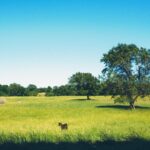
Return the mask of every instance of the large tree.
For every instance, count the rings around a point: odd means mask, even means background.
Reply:
[[[37,96],[38,92],[37,86],[33,84],[29,84],[27,88],[26,89],[26,95],[29,96]]]
[[[105,65],[103,72],[107,81],[107,82],[110,87],[111,91],[115,96],[116,94],[120,95],[118,99],[116,100],[121,100],[123,102],[125,101],[129,103],[131,108],[135,108],[134,104],[138,97],[144,97],[149,94],[150,94],[150,50],[148,50],[144,48],[140,48],[133,44],[128,45],[126,44],[119,44],[118,46],[114,47],[106,54],[105,53],[103,57],[101,60]]]
[[[83,73],[79,72],[71,76],[71,78],[69,80],[69,84],[74,87],[75,87],[76,91],[77,91],[77,95],[86,95],[88,100],[90,99],[90,96],[95,95],[97,94],[97,90],[99,86],[99,80],[90,73]]]

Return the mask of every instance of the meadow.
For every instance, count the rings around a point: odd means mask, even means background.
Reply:
[[[125,142],[130,141],[133,139],[141,139],[144,141],[150,142],[150,101],[148,97],[143,100],[139,99],[136,103],[136,110],[130,110],[127,104],[114,104],[113,99],[109,96],[100,96],[92,97],[91,96],[92,100],[85,100],[85,97],[79,96],[63,96],[59,97],[5,97],[6,102],[0,105],[0,143],[1,145],[9,143],[19,144],[22,143],[56,143],[68,142],[72,143],[85,142],[91,143],[112,141],[117,142]],[[58,122],[68,123],[68,130],[62,132],[58,124]]]

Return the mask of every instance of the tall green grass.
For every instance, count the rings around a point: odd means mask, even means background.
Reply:
[[[113,140],[116,141],[127,141],[133,138],[138,138],[146,140],[150,140],[150,101],[147,97],[143,101],[139,99],[136,105],[141,106],[132,111],[126,107],[119,106],[113,103],[113,100],[108,96],[106,97],[102,96],[94,97],[89,101],[83,99],[86,97],[73,97],[75,96],[64,97],[5,97],[7,103],[0,105],[0,143],[4,143],[11,142],[15,143],[30,142],[66,142],[89,141],[91,142]],[[59,125],[58,127],[58,122],[64,122],[68,123],[69,127],[68,131],[61,131]]]

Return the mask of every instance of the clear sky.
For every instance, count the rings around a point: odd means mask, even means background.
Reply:
[[[133,43],[146,48],[150,48],[150,0],[0,0],[0,83],[2,84],[19,83],[26,86],[30,83],[36,84],[39,87],[59,85],[67,83],[69,77],[74,73],[79,71],[82,72],[91,72],[95,77],[99,75],[103,66],[100,62],[100,59],[104,53],[119,43]]]

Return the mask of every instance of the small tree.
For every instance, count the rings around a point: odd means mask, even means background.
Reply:
[[[53,96],[53,92],[51,87],[49,85],[46,89],[46,96]]]
[[[131,108],[135,108],[134,104],[138,97],[143,97],[149,94],[150,94],[150,50],[148,50],[144,48],[138,48],[136,45],[132,44],[129,45],[125,44],[120,44],[116,47],[113,47],[108,53],[104,55],[101,61],[104,62],[105,66],[103,72],[107,81],[107,82],[110,87],[108,88],[112,90],[113,95],[121,95],[115,100],[121,100],[121,102],[125,102],[125,101],[129,103]]]
[[[79,72],[71,76],[71,78],[69,80],[69,84],[75,88],[77,92],[77,95],[85,95],[87,96],[87,100],[90,100],[90,96],[98,94],[97,93],[97,89],[99,85],[99,80],[90,73],[81,73]]]

